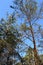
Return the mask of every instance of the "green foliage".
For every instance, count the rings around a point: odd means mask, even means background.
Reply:
[[[19,20],[20,20],[20,17],[21,17],[22,20],[23,20],[23,24],[20,25],[20,28],[19,28],[22,34],[22,38],[27,40],[28,39],[28,41],[31,41],[33,43],[33,49],[35,50],[33,52],[34,52],[34,63],[35,63],[35,65],[39,65],[39,63],[40,61],[39,61],[40,59],[39,59],[38,53],[37,53],[37,46],[36,45],[37,45],[37,43],[40,43],[38,41],[39,38],[41,37],[38,31],[40,26],[40,25],[34,25],[38,23],[36,21],[39,19],[40,19],[40,16],[42,16],[41,13],[42,12],[42,4],[41,7],[39,7],[37,6],[37,2],[33,0],[26,0],[24,1],[24,0],[19,0],[17,1],[17,0],[12,1],[13,1],[15,6],[11,6],[12,9],[14,9],[14,12],[17,12],[15,13],[16,16],[16,13],[18,13],[19,15],[18,14],[16,18],[18,20],[17,17],[19,17]],[[33,57],[31,56],[31,53],[29,54],[30,55],[30,57]],[[40,37],[37,36],[40,36]],[[27,59],[29,59],[27,58]],[[38,11],[39,10],[39,11]],[[20,16],[20,17],[19,17]],[[22,22],[22,21],[21,21]],[[24,40],[23,41],[24,41]],[[36,42],[37,42],[37,43]],[[31,51],[31,50],[30,50]],[[29,52],[29,51],[28,51]]]
[[[30,47],[27,51],[25,57],[23,59],[25,60],[25,64],[30,65],[34,64],[34,53],[32,48]]]
[[[22,43],[22,39],[21,41],[19,32],[15,26],[16,22],[15,23],[15,19],[11,19],[12,15],[9,19],[9,16],[7,20],[3,19],[4,20],[1,19],[0,34],[0,58],[1,62],[0,60],[1,64],[1,65],[4,64],[8,63],[9,65],[10,61],[11,60],[13,59],[8,60],[8,58],[12,57],[14,53],[14,57],[16,55],[18,55],[15,50],[18,44],[18,43]],[[14,23],[14,27],[13,25]],[[2,60],[3,58],[3,62]],[[18,49],[17,48],[17,50],[18,50]],[[5,58],[6,58],[6,59],[5,60]],[[12,61],[11,62],[12,64]]]
[[[38,10],[37,2],[33,0],[24,0],[26,1],[22,0],[15,0],[13,1],[15,6],[9,6],[14,9],[14,13],[8,16],[6,20],[5,19],[1,19],[0,23],[1,21],[0,26],[0,57],[1,63],[0,64],[3,65],[13,65],[11,64],[18,65],[35,65],[33,64],[38,65],[39,65],[40,58],[39,57],[37,53],[37,49],[36,44],[38,43],[36,43],[39,37],[38,38],[39,34],[39,31],[40,33],[39,28],[40,26],[39,25],[35,25],[36,23],[34,22],[40,18],[39,16],[41,15],[41,8],[38,8],[40,9],[38,14],[37,12]],[[16,26],[16,21],[18,21],[18,16],[20,21],[20,16],[22,20],[23,18],[23,24],[20,24],[19,28],[20,27],[19,29],[17,25]],[[33,44],[33,46],[34,48],[29,47],[26,43],[25,45],[25,40],[24,40],[25,38],[27,42],[27,38],[29,42],[30,40]],[[22,54],[23,56],[25,52],[26,53],[25,57],[22,57]],[[24,45],[22,44],[19,43],[24,43]]]

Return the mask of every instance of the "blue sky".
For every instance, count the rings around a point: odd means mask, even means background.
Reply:
[[[10,5],[11,5],[13,0],[0,0],[0,18],[5,17],[6,17],[7,12],[11,13],[12,11],[11,7],[10,9]],[[39,3],[43,0],[35,0],[39,2],[37,3]]]
[[[0,18],[5,17],[7,12],[11,13],[12,11],[11,7],[10,9],[10,5],[11,5],[13,0],[0,0]],[[35,0],[39,2],[37,3],[39,3],[43,0]]]
[[[7,11],[9,14],[13,12],[11,8],[10,9],[10,5],[11,5],[13,0],[0,0],[0,20],[2,18],[6,18]],[[35,0],[39,3],[43,1],[41,0]],[[43,23],[43,20],[39,20],[41,21],[40,25],[41,24]]]
[[[14,11],[10,8],[10,4],[11,6],[13,2],[12,1],[14,0],[0,0],[0,20],[2,18],[6,18],[7,11],[9,14],[13,12]],[[41,20],[37,21],[43,26],[43,19]],[[42,1],[43,0],[35,0],[40,4]]]
[[[6,17],[7,12],[11,13],[12,11],[11,7],[10,9],[10,5],[11,5],[13,0],[0,0],[0,18]]]

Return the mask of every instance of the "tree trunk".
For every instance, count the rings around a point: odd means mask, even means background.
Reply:
[[[33,28],[31,24],[31,22],[29,22],[31,30],[32,37],[33,41],[34,49],[34,55],[35,65],[39,65],[39,58],[36,47],[36,44],[34,36]]]
[[[38,57],[36,46],[35,41],[33,42],[34,44],[34,55],[35,65],[38,65],[38,60],[39,62]]]
[[[17,54],[21,62],[21,64],[24,65],[23,62],[24,64],[24,61],[18,52],[17,53]]]

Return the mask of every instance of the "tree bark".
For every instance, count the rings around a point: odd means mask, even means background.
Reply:
[[[39,58],[36,47],[36,44],[34,36],[33,28],[31,24],[31,22],[29,22],[31,30],[32,37],[33,41],[34,49],[34,55],[35,65],[39,65],[39,59],[37,58]]]

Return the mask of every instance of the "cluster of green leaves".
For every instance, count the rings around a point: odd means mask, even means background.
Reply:
[[[22,43],[22,40],[20,39],[20,36],[21,34],[19,34],[19,31],[17,29],[15,24],[17,23],[15,22],[17,20],[14,18],[13,15],[8,16],[7,20],[4,19],[1,19],[1,21],[0,21],[0,59],[1,61],[0,62],[1,64],[5,64],[8,63],[9,64],[8,62],[9,62],[9,60],[6,61],[6,60],[4,60],[5,58],[8,59],[8,56],[10,58],[10,56],[13,56],[13,54],[17,54],[15,50],[18,44],[18,43]],[[2,59],[3,59],[3,62]],[[5,50],[4,50],[5,49]],[[8,52],[7,51],[8,51]],[[6,52],[7,52],[7,53]],[[5,62],[4,62],[5,61]]]

